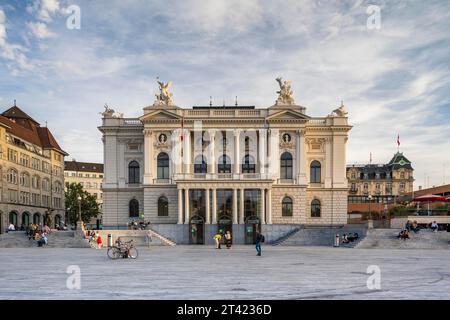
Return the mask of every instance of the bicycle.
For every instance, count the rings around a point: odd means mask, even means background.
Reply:
[[[124,245],[119,246],[121,247],[115,246],[108,248],[107,252],[107,256],[111,259],[127,258],[136,259],[138,256],[138,251],[134,246],[133,240],[131,240],[122,244]]]

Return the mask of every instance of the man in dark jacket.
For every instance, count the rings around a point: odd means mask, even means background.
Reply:
[[[261,243],[264,242],[264,237],[258,230],[256,233],[256,245],[255,247],[257,252],[257,256],[261,256]]]

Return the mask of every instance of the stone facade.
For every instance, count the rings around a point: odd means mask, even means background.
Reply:
[[[103,219],[105,228],[125,227],[131,219],[136,218],[135,203],[130,204],[132,197],[139,201],[139,218],[151,222],[156,230],[171,230],[171,238],[188,239],[195,243],[210,243],[213,234],[219,230],[231,230],[237,242],[247,242],[257,229],[267,230],[271,225],[341,225],[346,223],[348,187],[346,173],[346,150],[348,134],[351,128],[343,105],[326,117],[312,118],[306,114],[306,108],[291,102],[283,104],[279,98],[276,104],[267,108],[256,108],[252,106],[195,106],[191,108],[181,108],[164,102],[164,97],[171,96],[161,82],[161,93],[153,105],[143,108],[144,114],[138,118],[125,118],[106,106],[99,129],[103,134],[105,174],[103,184]],[[281,92],[292,100],[289,82],[280,81]],[[188,231],[188,235],[179,236],[175,233]]]
[[[16,106],[13,106],[0,115],[0,232],[4,232],[11,222],[18,227],[34,222],[40,224],[48,223],[52,227],[62,224],[65,216],[64,185],[64,158],[67,154],[60,148],[50,131],[47,127],[41,127],[38,123]]]

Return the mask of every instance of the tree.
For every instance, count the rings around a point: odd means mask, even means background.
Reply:
[[[66,210],[69,220],[70,224],[75,224],[79,219],[79,202],[78,197],[81,196],[81,214],[83,222],[87,223],[88,222],[99,214],[99,207],[95,197],[84,190],[80,183],[66,183],[65,194],[65,204]]]

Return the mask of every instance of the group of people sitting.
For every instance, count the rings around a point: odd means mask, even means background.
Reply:
[[[342,239],[342,243],[349,243],[354,241],[358,239],[359,237],[358,233],[351,233],[351,232],[347,234],[343,234]]]
[[[86,234],[86,236],[89,240],[90,246],[97,249],[101,249],[102,247],[102,239],[101,235],[97,232],[92,230],[88,230]]]
[[[418,225],[417,221],[410,222],[412,221],[408,220],[406,223],[405,228],[408,232],[413,231],[415,233],[419,232],[420,230],[419,226]]]
[[[38,246],[41,247],[45,245],[48,245],[48,240],[47,236],[51,231],[51,230],[47,225],[43,226],[40,224],[35,224],[33,223],[26,227],[26,234],[31,242],[31,240],[32,240],[36,241]]]
[[[139,221],[130,221],[128,224],[128,229],[133,230],[145,230],[150,223],[151,222]]]
[[[400,232],[397,237],[402,240],[410,239],[409,235],[409,231],[408,229],[404,229],[401,231]]]

